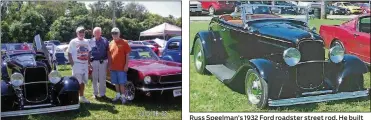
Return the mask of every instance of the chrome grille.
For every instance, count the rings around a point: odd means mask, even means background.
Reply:
[[[300,51],[301,55],[301,62],[309,61],[324,60],[325,58],[325,51],[323,42],[319,40],[313,41],[315,40],[303,40],[298,43],[298,50]]]
[[[302,88],[303,89],[314,89],[319,87],[323,83],[324,79],[324,68],[325,52],[324,45],[322,41],[320,40],[301,40],[298,44],[298,50],[300,51],[301,55],[301,59],[299,63],[296,67],[296,80],[298,87]]]
[[[159,79],[159,83],[161,84],[165,84],[178,83],[182,82],[182,78],[181,74],[173,74],[175,75],[171,75],[161,76]]]

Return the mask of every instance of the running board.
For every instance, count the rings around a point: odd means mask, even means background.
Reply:
[[[313,103],[320,102],[338,100],[354,98],[365,97],[369,95],[368,89],[363,91],[347,92],[343,92],[334,94],[330,94],[314,96],[303,97],[297,98],[293,98],[276,100],[272,100],[268,102],[269,106],[275,106],[273,107],[283,106],[287,106],[301,104]]]
[[[228,68],[222,64],[217,64],[219,65],[206,65],[206,69],[211,73],[217,77],[217,79],[218,79],[223,82],[227,80],[230,80],[234,75],[235,73],[236,72]]]

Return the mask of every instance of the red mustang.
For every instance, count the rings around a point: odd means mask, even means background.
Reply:
[[[181,64],[174,62],[161,60],[149,47],[142,45],[134,45],[130,45],[132,51],[129,55],[129,63],[128,80],[126,84],[126,89],[125,89],[127,96],[128,101],[134,100],[135,96],[139,93],[144,93],[148,96],[155,92],[159,93],[168,92],[172,92],[173,96],[176,97],[181,96],[182,76]],[[112,85],[110,81],[110,75],[108,70],[107,75],[107,84]],[[89,73],[91,74],[91,70]]]
[[[364,14],[359,16],[340,25],[322,25],[319,32],[321,36],[324,40],[325,41],[325,45],[327,48],[331,48],[333,46],[338,45],[342,46],[345,50],[345,52],[357,56],[370,66],[370,27],[371,23],[370,18],[370,13],[366,14]]]

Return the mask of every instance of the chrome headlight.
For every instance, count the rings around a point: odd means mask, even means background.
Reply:
[[[61,79],[61,76],[59,72],[55,70],[54,70],[50,72],[48,76],[49,77],[49,81],[54,84],[58,83]]]
[[[22,85],[23,85],[24,81],[24,78],[22,74],[18,73],[15,73],[11,75],[11,84],[14,86],[18,87]]]
[[[147,84],[151,83],[151,77],[149,76],[145,76],[144,81],[145,84]]]
[[[299,64],[300,58],[301,60],[301,55],[299,51],[295,48],[289,48],[285,50],[283,54],[283,58],[287,65],[291,66],[295,66],[298,62]]]
[[[341,62],[342,61],[344,57],[345,51],[346,50],[342,49],[344,48],[338,45],[337,45],[333,47],[332,47],[329,52],[329,57],[332,62],[337,63]]]

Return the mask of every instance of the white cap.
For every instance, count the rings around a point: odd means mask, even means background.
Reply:
[[[85,29],[83,28],[85,27],[80,26],[76,29],[76,32],[78,32]]]
[[[116,27],[114,27],[111,31],[111,32],[115,32],[120,33],[120,30]]]

